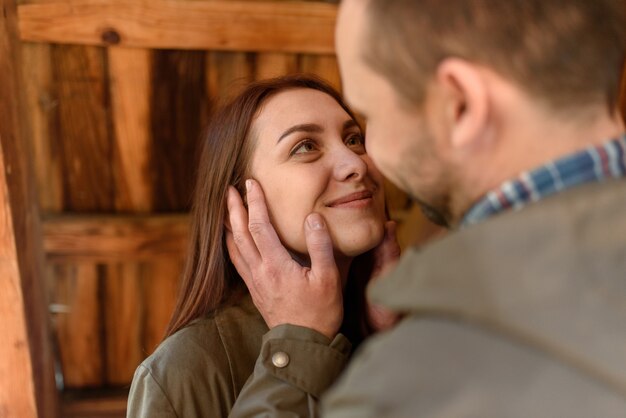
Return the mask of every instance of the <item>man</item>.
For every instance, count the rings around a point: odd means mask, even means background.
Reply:
[[[454,229],[454,233],[420,251],[408,250],[395,270],[376,283],[369,293],[372,301],[406,316],[395,328],[372,339],[354,358],[341,379],[322,400],[324,417],[624,417],[626,409],[626,138],[617,103],[626,40],[623,2],[608,0],[422,0],[343,0],[338,18],[337,51],[347,100],[367,118],[367,151],[384,174],[413,197],[431,218]],[[333,297],[338,290],[332,284],[323,219],[313,213],[306,227],[312,253],[312,268],[296,272],[282,253],[262,206],[262,193],[253,183],[249,193],[250,229],[246,229],[240,200],[228,199],[235,239],[230,241],[231,253],[270,329],[262,355],[233,415],[296,416],[307,409],[290,402],[288,394],[308,391],[293,378],[300,366],[270,361],[277,352],[289,359],[288,341],[299,340],[298,327],[333,336],[329,311],[314,313],[314,298]],[[255,264],[238,250],[246,242],[268,256]],[[264,407],[249,401],[264,398]]]

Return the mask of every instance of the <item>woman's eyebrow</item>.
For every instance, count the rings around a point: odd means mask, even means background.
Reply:
[[[356,127],[360,129],[360,127],[356,121],[352,119],[350,119],[343,123],[343,130],[344,132],[351,129],[352,128]]]
[[[322,126],[315,124],[298,124],[300,125],[295,125],[286,130],[280,137],[277,142],[278,144],[282,139],[295,132],[321,133],[324,130]]]

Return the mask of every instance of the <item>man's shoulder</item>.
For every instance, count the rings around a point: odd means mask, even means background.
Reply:
[[[324,407],[328,417],[366,417],[383,416],[406,417],[452,416],[467,417],[474,416],[543,417],[564,416],[573,417],[594,416],[617,417],[626,405],[626,400],[606,390],[602,385],[553,358],[529,347],[476,326],[444,319],[423,319],[413,316],[406,319],[393,330],[374,338],[363,347],[333,391],[325,398]]]

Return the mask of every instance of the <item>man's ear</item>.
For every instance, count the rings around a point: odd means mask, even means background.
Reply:
[[[450,145],[459,148],[470,146],[476,143],[483,136],[487,129],[489,114],[489,98],[487,85],[477,65],[465,60],[457,58],[447,58],[441,62],[437,68],[436,77],[437,82],[442,89],[443,95],[444,117],[450,133]]]

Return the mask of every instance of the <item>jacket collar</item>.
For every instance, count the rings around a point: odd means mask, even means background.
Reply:
[[[626,393],[626,259],[626,181],[621,180],[578,187],[534,204],[520,211],[504,213],[480,224],[455,232],[422,250],[410,249],[403,257],[396,270],[376,283],[369,293],[372,301],[396,310],[429,317],[441,317],[470,323],[509,335],[521,342],[552,353],[583,370],[601,375],[603,381],[609,380]]]

